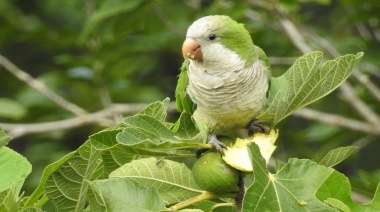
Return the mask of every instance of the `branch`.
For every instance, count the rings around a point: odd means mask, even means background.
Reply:
[[[85,110],[78,106],[68,101],[47,87],[45,84],[38,80],[33,78],[33,77],[24,71],[19,68],[8,60],[8,59],[1,55],[0,56],[0,65],[2,66],[20,80],[24,82],[54,102],[61,107],[77,115],[82,115],[87,113]]]
[[[380,102],[380,89],[370,80],[368,76],[363,74],[359,72],[353,72],[353,74],[352,74],[361,84],[367,88],[376,99],[376,100]]]
[[[380,129],[380,120],[379,116],[358,97],[353,87],[347,82],[343,83],[340,87],[341,92],[342,90],[342,95],[344,96],[346,101],[350,103],[362,117],[363,117],[371,124],[372,128]]]
[[[297,57],[268,57],[268,61],[269,60],[271,65],[291,65],[296,61]]]
[[[329,124],[336,126],[344,127],[350,129],[360,131],[367,133],[378,135],[380,135],[380,129],[378,128],[374,128],[370,125],[365,122],[355,120],[343,117],[338,115],[326,113],[318,111],[308,108],[301,108],[292,114],[293,116],[300,117],[307,119],[314,120]]]
[[[351,85],[346,81],[338,88],[341,92],[347,102],[356,109],[359,114],[370,123],[372,129],[376,129],[376,130],[380,128],[380,117],[357,96],[355,91]],[[288,19],[288,18],[284,16],[280,16],[279,21],[288,35],[289,38],[298,49],[304,53],[311,51],[310,46],[306,42],[300,31],[293,22]],[[338,51],[329,43],[325,39],[324,42],[319,42],[322,43],[322,47],[328,48],[329,53],[335,57],[340,55]]]
[[[115,126],[114,117],[114,113],[132,114],[136,113],[140,111],[148,105],[144,103],[138,103],[134,104],[113,104],[109,107],[100,111],[89,114],[81,115],[73,118],[62,120],[48,122],[38,123],[26,123],[20,124],[4,123],[0,123],[0,127],[6,131],[8,135],[12,136],[14,138],[36,133],[56,131],[70,129],[92,124],[97,124],[102,126],[111,127]],[[169,106],[167,111],[171,113],[177,110],[176,109],[175,102],[171,102]]]

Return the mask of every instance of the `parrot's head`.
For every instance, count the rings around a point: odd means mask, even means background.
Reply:
[[[239,24],[228,16],[218,15],[214,15],[201,18],[197,20],[188,28],[185,40],[182,47],[182,53],[185,58],[189,58],[192,62],[207,69],[210,68],[219,69],[231,66],[247,66],[252,65],[256,57],[254,49],[254,45],[248,31],[244,28],[243,24]]]

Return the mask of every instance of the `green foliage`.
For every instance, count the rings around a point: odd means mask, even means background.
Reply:
[[[118,178],[120,179],[114,179],[96,180],[89,183],[91,190],[92,195],[89,196],[89,200],[90,204],[88,211],[134,211],[138,212],[155,211],[160,211],[165,210],[165,206],[157,192],[154,188],[147,188],[138,184],[131,180]]]
[[[328,167],[332,167],[338,164],[344,160],[352,154],[357,148],[353,146],[349,146],[347,147],[342,147],[331,150],[320,160],[318,164],[321,165]]]
[[[317,199],[315,195],[318,189],[333,171],[333,169],[318,165],[316,163],[309,160],[291,159],[275,174],[271,174],[266,167],[266,161],[261,157],[257,157],[252,156],[252,163],[255,168],[254,175],[256,180],[247,190],[244,200],[244,211],[308,211],[317,209],[321,211],[336,211]],[[250,147],[251,149],[252,155],[260,155],[258,145],[254,144]]]
[[[346,55],[326,62],[322,65],[320,65],[323,56],[322,52],[311,52],[297,59],[294,64],[282,76],[275,78],[272,77],[268,100],[265,112],[258,117],[259,120],[275,125],[296,110],[309,104],[319,99],[333,91],[337,87],[346,80],[360,60],[364,53],[359,53],[356,55]]]
[[[191,170],[184,165],[170,160],[162,160],[150,157],[152,158],[146,158],[135,160],[122,166],[114,171],[109,176],[109,178],[120,178],[132,180],[146,187],[152,187],[152,185],[166,204],[172,204],[186,200],[202,193],[202,191],[193,180]]]
[[[2,173],[0,176],[0,192],[10,188],[14,187],[16,196],[18,195],[26,178],[30,173],[32,169],[31,164],[27,160],[27,159],[11,149],[7,147],[0,147],[0,172]]]
[[[282,75],[288,68],[289,62],[274,62],[279,58],[300,57],[300,51],[296,49],[279,23],[282,16],[288,16],[301,29],[307,29],[303,36],[312,49],[324,51],[325,59],[334,47],[342,53],[366,52],[357,71],[375,84],[379,85],[379,76],[376,66],[380,65],[378,58],[379,42],[377,18],[380,11],[377,0],[361,1],[353,0],[331,1],[327,0],[269,1],[217,1],[137,0],[125,1],[119,0],[81,1],[73,0],[57,1],[42,0],[38,1],[0,1],[0,53],[26,72],[43,82],[53,91],[91,113],[108,107],[107,96],[112,103],[153,102],[173,95],[182,58],[180,48],[188,26],[197,18],[209,14],[225,14],[245,25],[255,43],[264,49],[271,63],[274,79],[286,78]],[[60,120],[74,117],[1,67],[0,72],[0,121],[11,136],[18,137],[8,144],[10,138],[0,129],[0,142],[1,158],[18,158],[24,165],[11,176],[21,183],[30,171],[25,160],[18,152],[25,156],[33,166],[33,171],[26,180],[25,193],[20,195],[20,185],[6,184],[6,189],[0,192],[0,211],[53,211],[48,207],[54,204],[65,207],[60,201],[67,203],[69,209],[82,208],[89,204],[85,210],[105,211],[108,203],[118,199],[106,189],[115,185],[127,188],[139,188],[129,194],[116,188],[119,194],[131,197],[139,194],[154,193],[151,197],[159,208],[165,203],[154,186],[149,188],[130,180],[108,179],[109,174],[126,164],[145,158],[181,161],[193,156],[193,149],[204,147],[206,135],[198,134],[189,114],[183,113],[177,123],[172,120],[177,116],[156,111],[166,111],[168,100],[156,103],[139,114],[125,119],[119,126],[98,132],[104,123],[101,119],[98,124],[66,130],[52,130],[46,133],[20,135],[23,131],[4,124],[31,123]],[[375,190],[380,179],[378,160],[379,135],[290,116],[278,124],[281,132],[275,156],[279,171],[268,176],[281,176],[281,168],[290,157],[307,158],[317,161],[318,165],[308,160],[298,164],[308,164],[309,170],[319,167],[329,170],[333,167],[350,177],[350,185],[347,178],[334,171],[314,194],[308,193],[326,205],[341,211],[374,210],[378,208],[379,190]],[[334,92],[310,106],[315,109],[344,117],[366,121],[352,106],[355,102],[343,101],[340,92]],[[183,211],[235,211],[232,201],[223,197],[222,201],[206,200],[194,204]],[[355,78],[348,78],[353,85],[357,96],[376,113],[380,113],[379,101]],[[371,204],[359,205],[350,199],[351,186],[354,192],[370,197],[376,194]],[[282,108],[276,119],[280,120],[302,104],[292,108]],[[0,163],[0,178],[11,172],[6,168],[11,162]],[[302,198],[296,204],[288,203],[297,207],[308,202]],[[352,55],[344,58],[357,60],[360,55]],[[282,186],[275,181],[269,181],[269,186]],[[156,126],[164,131],[149,131]],[[356,153],[347,158],[355,150],[353,146],[358,146]],[[248,183],[251,192],[255,186]],[[143,203],[135,199],[135,205]],[[299,159],[290,159],[294,164]],[[179,167],[184,165],[173,161]],[[251,154],[254,160],[258,155]],[[275,12],[279,7],[281,14]],[[322,36],[322,40],[314,35]]]
[[[40,184],[33,194],[24,198],[18,197],[14,181],[1,180],[4,186],[1,196],[2,207],[12,210],[27,210],[39,211],[46,201],[51,201],[58,211],[68,210],[73,211],[118,211],[133,207],[135,211],[160,211],[170,207],[178,209],[192,204],[193,211],[208,211],[213,208],[224,208],[227,212],[231,207],[231,199],[220,199],[221,203],[213,200],[225,197],[233,197],[233,193],[221,194],[215,194],[202,191],[195,183],[191,170],[182,163],[160,158],[165,157],[192,157],[188,150],[201,147],[195,144],[184,145],[189,142],[188,138],[194,138],[195,125],[185,112],[180,118],[180,124],[177,131],[170,130],[174,123],[167,122],[165,117],[169,99],[159,102],[155,102],[134,116],[126,117],[118,127],[107,129],[93,135],[78,149],[45,168]],[[252,143],[249,148],[254,170],[253,175],[256,180],[249,185],[243,200],[243,211],[291,210],[304,211],[318,209],[324,211],[374,209],[380,204],[377,192],[373,201],[367,205],[360,205],[353,202],[349,197],[350,187],[346,177],[329,167],[342,161],[352,153],[353,147],[347,147],[333,150],[325,156],[319,164],[307,159],[291,159],[274,174],[270,173],[257,145]],[[2,147],[0,150],[5,151],[4,156],[9,155],[15,158],[2,162],[0,169],[8,169],[13,178],[21,171],[19,182],[23,181],[30,172],[30,166],[26,160],[6,147]],[[29,165],[24,167],[17,166],[17,170],[6,166],[10,161]],[[131,143],[127,143],[124,135],[131,133]],[[178,150],[180,143],[186,150]],[[159,140],[163,141],[162,147],[158,144]],[[202,143],[203,139],[197,139],[198,143]],[[19,189],[21,183],[15,183]],[[189,132],[186,137],[184,132]],[[16,161],[21,157],[21,162]],[[3,134],[1,138],[7,137]]]

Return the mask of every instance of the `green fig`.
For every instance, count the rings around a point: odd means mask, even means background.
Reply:
[[[200,157],[194,164],[192,171],[194,179],[198,186],[204,190],[215,193],[225,193],[236,192],[238,191],[239,171],[224,162],[219,153],[215,152],[207,152]]]

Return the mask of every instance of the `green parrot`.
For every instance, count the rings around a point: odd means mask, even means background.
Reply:
[[[269,133],[270,129],[266,124],[259,122],[256,118],[262,111],[267,99],[267,94],[271,74],[269,62],[263,50],[253,44],[250,34],[243,25],[224,15],[213,15],[198,19],[188,28],[185,40],[182,47],[182,53],[185,59],[181,71],[175,93],[177,108],[179,112],[187,112],[192,114],[198,128],[205,131],[209,135],[208,142],[221,153],[226,146],[217,139],[216,135],[234,129],[247,127],[249,136],[256,132]]]

